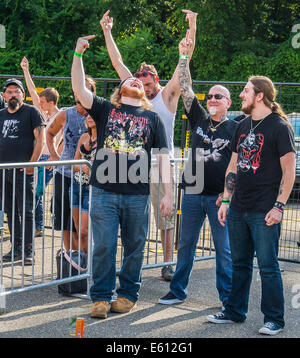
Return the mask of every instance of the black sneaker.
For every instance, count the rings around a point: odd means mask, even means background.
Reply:
[[[220,312],[220,313],[214,315],[210,315],[206,316],[206,319],[210,322],[218,324],[231,323],[235,323],[235,322],[231,320],[227,317],[226,316],[224,312]]]
[[[7,262],[18,261],[22,259],[22,252],[20,250],[16,249],[14,250],[14,254],[13,256],[12,250],[5,255],[3,257],[3,262]]]
[[[171,265],[167,265],[169,266],[164,266],[161,271],[161,274],[164,280],[167,281],[171,281],[174,274],[174,273],[173,269]]]
[[[271,335],[275,335],[282,331],[283,329],[282,327],[275,323],[271,322],[266,322],[262,328],[260,328],[259,332],[260,334]]]
[[[170,305],[182,303],[184,302],[184,300],[178,299],[173,293],[169,292],[168,294],[158,300],[158,303],[166,305]]]

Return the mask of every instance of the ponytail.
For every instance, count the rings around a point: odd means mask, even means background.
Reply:
[[[278,103],[274,101],[272,102],[271,103],[271,108],[272,112],[277,114],[281,116],[286,122],[288,122],[289,125],[291,125],[289,119],[285,113],[283,111],[279,103]]]

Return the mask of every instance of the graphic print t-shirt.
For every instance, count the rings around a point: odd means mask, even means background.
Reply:
[[[7,108],[0,111],[0,163],[4,163],[25,162],[29,161],[33,153],[35,137],[34,138],[33,130],[39,126],[44,125],[44,121],[39,111],[34,106],[23,104],[17,112],[13,113],[8,112]]]
[[[94,96],[92,108],[88,111],[96,123],[97,129],[98,144],[96,157],[93,163],[91,175],[91,184],[108,191],[125,194],[144,195],[149,195],[149,177],[151,162],[151,148],[164,149],[164,153],[168,153],[166,136],[164,126],[158,115],[154,112],[146,110],[140,107],[122,104],[120,108],[116,108],[108,101],[98,96]]]
[[[231,205],[233,209],[245,212],[258,212],[267,213],[273,206],[278,195],[282,174],[280,162],[280,158],[289,152],[294,152],[295,150],[293,131],[286,121],[277,114],[273,113],[259,121],[253,121],[251,116],[245,119],[238,124],[231,146],[232,150],[238,154],[237,167],[237,178]],[[252,122],[252,128],[257,126],[254,130],[252,135],[249,134]]]
[[[207,195],[217,195],[224,191],[224,187],[225,173],[231,157],[232,152],[230,147],[230,143],[235,131],[237,123],[232,120],[227,120],[222,123],[210,119],[208,114],[195,97],[192,104],[191,111],[187,114],[192,131],[192,140],[191,144],[192,150],[192,166],[193,170],[192,175],[197,177],[198,181],[200,175],[204,176],[204,184],[203,191],[198,194]],[[199,161],[204,159],[204,172],[196,173],[196,161]],[[187,173],[184,173],[183,180],[183,187],[192,186],[196,185],[187,178]],[[213,128],[219,125],[214,132],[210,128],[212,123]],[[196,152],[200,147],[201,151]]]

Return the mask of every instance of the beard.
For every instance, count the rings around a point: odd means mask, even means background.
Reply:
[[[253,99],[253,102],[246,107],[242,107],[242,112],[243,110],[244,114],[248,114],[247,115],[251,114],[255,106],[255,103]]]
[[[145,97],[145,92],[138,89],[139,88],[134,87],[130,88],[126,87],[122,88],[121,89],[120,94],[122,95],[120,96],[129,97],[134,99],[138,99],[140,100]]]
[[[8,102],[8,107],[12,110],[13,110],[17,109],[20,105],[20,101],[16,98],[11,98]]]

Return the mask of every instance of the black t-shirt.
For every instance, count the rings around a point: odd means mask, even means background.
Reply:
[[[149,182],[149,177],[151,162],[151,148],[164,149],[164,153],[168,153],[165,129],[162,121],[156,113],[139,107],[122,104],[120,108],[116,108],[109,101],[95,95],[92,107],[88,112],[97,124],[97,153],[92,167],[91,178],[91,184],[108,191],[125,194],[144,195],[148,195],[150,191]]]
[[[35,139],[33,131],[39,126],[44,125],[44,122],[40,112],[33,106],[25,104],[24,103],[17,112],[13,113],[8,112],[7,108],[0,110],[0,163],[27,162],[29,161],[32,155],[34,147]]]
[[[187,115],[191,126],[192,132],[191,152],[192,156],[192,175],[196,177],[198,181],[201,174],[204,179],[202,192],[196,192],[202,195],[217,195],[224,190],[225,173],[231,157],[232,152],[230,148],[230,143],[234,133],[237,123],[234,121],[229,119],[219,122],[212,120],[208,114],[195,97],[190,111]],[[189,179],[186,171],[183,176],[182,187],[195,187],[195,182],[191,182],[192,177]],[[200,161],[204,159],[202,173],[196,173],[196,161]],[[210,128],[215,126],[215,131]],[[200,153],[198,148],[201,148]]]
[[[238,153],[237,166],[237,175],[235,188],[231,204],[231,208],[244,212],[260,212],[267,213],[273,206],[278,195],[282,175],[282,171],[280,163],[280,158],[289,152],[294,152],[295,150],[293,131],[287,122],[277,114],[273,113],[259,121],[253,121],[251,116],[239,122],[233,139],[231,145],[232,151]],[[249,134],[252,122],[253,134]]]

